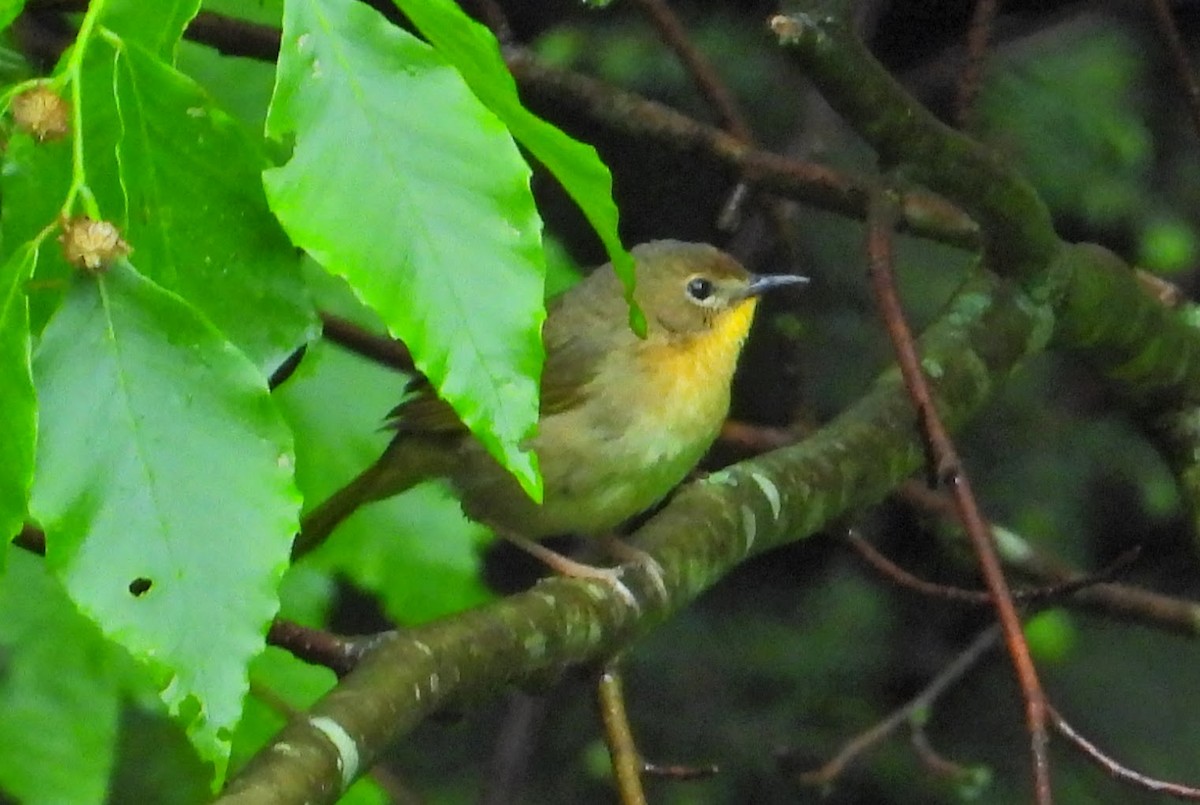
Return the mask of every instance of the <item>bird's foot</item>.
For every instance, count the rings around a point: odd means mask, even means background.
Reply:
[[[623,563],[635,564],[642,568],[650,579],[663,604],[669,602],[669,598],[662,567],[656,559],[646,551],[636,547],[621,539],[614,534],[610,534],[602,538],[603,547],[609,554]]]
[[[498,534],[517,547],[541,561],[560,575],[576,578],[595,579],[604,583],[610,587],[633,609],[640,612],[641,608],[636,598],[622,579],[622,567],[601,567],[574,560],[543,545],[511,532],[497,530]]]

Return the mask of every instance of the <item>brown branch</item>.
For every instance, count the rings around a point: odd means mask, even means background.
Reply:
[[[625,707],[621,674],[614,661],[600,673],[597,684],[597,702],[604,730],[605,741],[608,748],[621,805],[646,805],[646,799],[641,779],[641,775],[644,765],[635,743]]]
[[[496,0],[467,0],[467,6],[475,9],[477,18],[488,27],[502,46],[512,43],[514,39],[512,29],[505,12]]]
[[[972,777],[974,772],[968,767],[949,759],[933,748],[923,724],[910,719],[910,742],[914,751],[925,767],[932,773],[940,777],[956,779],[963,779]]]
[[[929,683],[922,691],[884,719],[848,741],[836,755],[817,769],[800,774],[800,782],[818,787],[828,786],[836,780],[852,762],[876,746],[903,725],[912,721],[920,712],[930,709],[943,694],[977,665],[984,656],[997,645],[1001,630],[995,624],[982,632],[940,672]]]
[[[754,454],[766,452],[798,442],[801,437],[790,429],[756,425],[738,420],[728,419],[723,424],[719,436],[721,441],[742,451]]]
[[[876,152],[881,165],[903,171],[906,181],[922,184],[950,198],[979,221],[988,268],[1004,276],[1018,278],[1040,299],[1052,298],[1059,288],[1045,283],[1050,265],[1062,255],[1063,244],[1055,231],[1048,207],[1030,183],[994,151],[936,119],[929,110],[917,103],[853,33],[844,15],[815,0],[797,0],[789,5],[793,13],[773,16],[769,24],[783,45],[788,47],[830,104]]]
[[[1200,604],[1121,583],[1092,581],[1064,602],[1070,608],[1191,638],[1200,637]],[[1080,579],[1080,572],[1042,550],[1023,541],[1018,535],[1005,530],[1005,542],[1019,541],[1019,547],[1008,551],[1001,542],[1001,554],[1006,565],[1030,577],[1070,585],[1072,579]],[[736,420],[726,420],[720,436],[723,442],[748,454],[760,454],[796,443],[801,438],[790,429],[756,425]],[[958,523],[955,505],[951,497],[910,479],[897,487],[896,494],[914,506],[952,522]]]
[[[291,353],[269,376],[267,385],[270,390],[274,390],[287,381],[294,373],[302,361],[307,351],[307,345],[302,345]]]
[[[699,767],[674,764],[663,765],[643,760],[643,766],[642,770],[644,775],[679,781],[685,781],[709,778],[720,773],[720,768],[716,764]]]
[[[302,661],[328,668],[341,677],[353,670],[361,657],[374,641],[375,637],[361,638],[347,638],[282,619],[276,618],[270,625],[266,639],[267,643],[287,651]]]
[[[974,127],[975,103],[981,87],[989,40],[997,9],[998,0],[977,0],[967,39],[967,60],[958,85],[956,103],[957,123],[960,129],[968,130]]]
[[[237,56],[272,62],[278,59],[282,32],[277,28],[207,11],[200,11],[192,20],[185,32],[185,37],[193,41],[210,46],[223,55]]]
[[[753,148],[722,130],[701,124],[676,110],[579,74],[547,66],[526,51],[514,49],[506,53],[506,62],[521,87],[535,96],[567,106],[591,118],[595,122],[634,138],[658,142],[684,154],[702,152],[749,179],[756,187],[804,203],[862,219],[865,213],[867,193],[863,182],[831,168]],[[902,201],[904,230],[965,248],[977,248],[980,242],[977,225],[959,209],[934,194],[922,190],[906,193]]]
[[[1049,719],[1054,728],[1089,759],[1118,780],[1151,792],[1164,794],[1179,799],[1191,801],[1200,801],[1200,789],[1149,777],[1141,773],[1124,766],[1103,752],[1080,734],[1067,722],[1057,710],[1050,706],[1048,710]]]
[[[1200,86],[1197,82],[1195,71],[1182,40],[1179,31],[1166,0],[1145,0],[1171,55],[1179,82],[1184,92],[1193,125],[1200,136]]]
[[[1193,638],[1200,636],[1200,605],[1193,601],[1176,598],[1124,584],[1103,582],[1078,591],[1067,603],[1072,608]],[[1005,563],[1022,573],[1040,579],[1065,582],[1078,577],[1078,571],[1022,540],[1018,535],[1006,531],[1004,542],[1020,542],[1012,550],[1002,550]],[[928,489],[912,480],[899,486],[899,495],[911,503],[949,521],[958,522],[953,502],[945,494]]]
[[[488,764],[485,787],[479,799],[479,805],[514,805],[522,801],[521,792],[522,784],[528,774],[538,734],[551,707],[545,694],[533,694],[517,690],[509,694],[504,718],[493,742],[492,756]]]
[[[846,534],[847,540],[863,559],[884,576],[899,585],[928,596],[977,605],[991,604],[991,595],[986,592],[939,584],[918,577],[895,563],[880,552],[852,528]],[[1095,574],[1078,575],[1046,587],[1012,591],[1013,600],[1024,603],[1052,601],[1056,599],[1065,599],[1083,590],[1106,582],[1133,563],[1140,553],[1140,548],[1136,547],[1123,553],[1115,560]]]
[[[408,348],[401,342],[395,339],[374,333],[344,318],[322,311],[320,315],[323,327],[322,335],[332,342],[381,365],[404,372],[415,372],[413,360]]]
[[[636,4],[653,23],[663,40],[675,53],[687,71],[696,87],[716,113],[720,127],[745,143],[754,142],[753,134],[735,97],[720,77],[709,60],[692,42],[680,20],[664,0],[635,0]]]
[[[913,402],[938,478],[951,488],[959,517],[971,541],[995,609],[1025,702],[1027,728],[1030,736],[1036,801],[1042,805],[1052,802],[1047,749],[1045,698],[988,525],[980,513],[966,472],[938,413],[922,368],[913,337],[904,315],[893,276],[893,202],[885,192],[878,190],[872,193],[868,213],[868,257],[872,288],[895,351],[905,386]]]
[[[748,179],[756,187],[814,206],[861,218],[865,213],[867,193],[862,181],[822,165],[789,158],[755,148],[731,134],[701,123],[668,107],[579,74],[545,65],[524,48],[510,47],[503,52],[507,66],[525,92],[577,109],[596,122],[631,137],[656,141],[686,154],[700,150]],[[970,250],[979,247],[979,230],[973,220],[945,199],[922,190],[906,193],[902,200],[904,230]],[[186,37],[226,54],[272,61],[279,55],[279,30],[201,11],[186,31]]]
[[[700,93],[716,113],[720,127],[734,137],[749,146],[755,145],[755,138],[735,97],[706,56],[691,41],[681,21],[665,0],[634,0],[657,29],[662,39],[678,57]],[[743,206],[750,195],[747,181],[743,178],[732,190],[718,217],[717,226],[724,231],[733,230],[737,225]],[[772,215],[781,232],[785,231],[786,213],[776,204],[772,204]]]
[[[13,544],[30,552],[44,557],[46,553],[46,541],[45,534],[41,529],[27,523],[13,540]]]

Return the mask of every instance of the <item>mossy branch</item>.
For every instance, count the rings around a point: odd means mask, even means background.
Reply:
[[[910,96],[871,54],[850,29],[840,3],[816,0],[799,4],[799,10],[773,18],[770,24],[782,42],[794,53],[830,105],[876,150],[882,167],[944,195],[964,208],[980,223],[988,264],[1004,275],[1040,283],[1061,244],[1047,208],[1035,189],[996,152],[941,122]]]
[[[986,266],[1020,282],[1034,299],[1054,305],[1054,345],[1075,351],[1116,384],[1119,390],[1146,418],[1150,435],[1173,466],[1200,531],[1200,456],[1196,407],[1200,402],[1200,336],[1194,309],[1171,310],[1140,286],[1132,268],[1111,252],[1092,244],[1066,244],[1056,234],[1046,205],[1020,173],[985,145],[942,123],[907,94],[845,24],[845,4],[836,0],[806,0],[790,13],[774,17],[770,23],[783,44],[789,46],[828,101],[877,152],[882,166],[907,180],[918,182],[960,204],[980,224]]]
[[[602,662],[703,592],[748,556],[809,536],[839,515],[875,503],[923,463],[923,445],[898,374],[889,370],[859,402],[807,441],[739,464],[683,488],[670,504],[635,534],[635,541],[661,562],[668,600],[657,600],[649,579],[638,576],[628,579],[643,608],[636,612],[606,586],[585,580],[552,578],[521,594],[408,632],[388,634],[366,650],[358,667],[304,716],[294,721],[231,782],[222,803],[334,802],[347,784],[368,768],[384,747],[438,709],[496,695],[508,685],[543,683],[575,665]],[[926,368],[947,422],[961,424],[1024,359],[1045,347],[1048,313],[1011,287],[982,274],[965,285],[941,319],[921,340]]]

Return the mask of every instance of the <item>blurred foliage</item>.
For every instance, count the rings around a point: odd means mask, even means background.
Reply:
[[[1077,215],[1100,227],[1140,213],[1149,197],[1147,182],[1154,144],[1138,99],[1147,79],[1147,67],[1129,34],[1105,25],[1057,36],[1043,43],[1035,43],[989,63],[989,78],[978,105],[985,135],[997,146],[1015,156],[1053,211],[1060,215]]]

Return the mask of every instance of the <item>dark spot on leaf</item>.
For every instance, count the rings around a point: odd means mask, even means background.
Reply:
[[[149,591],[153,583],[150,579],[143,577],[139,577],[131,581],[128,587],[129,591],[133,596],[138,597]]]

